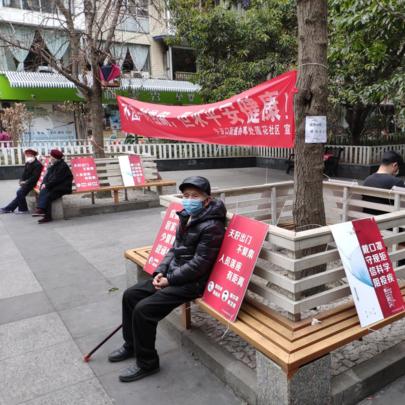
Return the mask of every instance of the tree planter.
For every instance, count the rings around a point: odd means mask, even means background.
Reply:
[[[276,310],[283,316],[296,321],[309,316],[308,311],[331,305],[335,306],[342,300],[347,300],[350,295],[350,290],[345,279],[345,274],[328,225],[306,230],[295,230],[292,219],[293,181],[283,182],[238,188],[215,190],[212,196],[222,199],[227,207],[229,218],[235,213],[269,223],[269,231],[249,286],[248,293],[260,296],[263,303]],[[329,225],[370,216],[362,211],[364,207],[378,209],[388,213],[375,218],[382,232],[398,277],[405,275],[405,266],[396,266],[398,260],[405,258],[405,248],[399,245],[405,241],[405,232],[399,233],[399,227],[405,228],[405,210],[400,209],[405,206],[405,191],[394,191],[370,188],[347,182],[323,182],[323,194],[326,210],[326,223]],[[379,204],[361,200],[363,195],[373,196],[388,199],[391,204]],[[166,206],[173,201],[179,201],[180,195],[161,196],[161,204]],[[309,248],[317,248],[319,253],[305,255]],[[319,269],[314,274],[310,274],[312,269]]]

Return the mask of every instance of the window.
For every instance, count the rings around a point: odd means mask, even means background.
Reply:
[[[143,18],[148,18],[149,14],[148,9],[148,5],[149,1],[147,0],[127,0],[126,3],[127,11],[130,16],[136,18],[138,17]]]
[[[124,0],[125,5],[125,9],[119,25],[118,24],[118,29],[125,31],[132,32],[149,33],[149,9],[148,11],[149,1],[147,0]]]
[[[54,0],[3,0],[3,6],[6,7],[15,8],[34,11],[46,13],[54,13],[56,10],[56,8]],[[65,0],[64,2],[67,7],[69,3],[73,4],[69,0]]]

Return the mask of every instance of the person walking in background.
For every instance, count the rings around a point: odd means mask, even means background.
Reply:
[[[72,192],[73,174],[63,158],[63,153],[56,149],[50,151],[50,165],[47,170],[47,172],[40,187],[40,191],[39,195],[37,208],[33,215],[35,217],[43,217],[37,222],[40,224],[46,223],[52,221],[52,202],[66,194],[71,194]]]
[[[25,159],[25,164],[23,172],[19,182],[20,187],[17,191],[16,196],[5,208],[1,208],[0,212],[4,214],[9,213],[23,214],[28,213],[28,208],[27,204],[26,199],[27,194],[34,188],[37,183],[42,171],[43,165],[37,160],[36,156],[38,155],[37,151],[32,149],[28,149],[24,151]],[[18,208],[17,212],[15,210]]]

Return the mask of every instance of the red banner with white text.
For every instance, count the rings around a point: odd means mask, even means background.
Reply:
[[[290,147],[294,146],[295,127],[294,120],[294,97],[297,71],[290,71],[226,100],[211,104],[187,106],[171,106],[147,103],[120,96],[117,97],[123,131],[147,137],[153,137],[181,141],[231,145]]]

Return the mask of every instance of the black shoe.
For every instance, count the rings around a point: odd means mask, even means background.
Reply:
[[[150,370],[146,370],[142,369],[135,365],[134,365],[130,367],[129,367],[122,372],[119,376],[119,380],[122,382],[129,382],[136,381],[148,376],[156,373],[159,372],[160,368],[158,367]]]
[[[50,222],[52,222],[52,219],[51,218],[43,217],[42,219],[38,220],[38,224],[42,224]]]
[[[115,350],[109,354],[108,359],[111,362],[118,362],[123,361],[129,358],[134,357],[134,355],[133,351],[128,349],[124,346],[123,346],[118,349]]]

